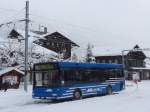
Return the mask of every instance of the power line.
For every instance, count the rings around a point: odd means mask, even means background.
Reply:
[[[11,17],[16,19],[16,14],[18,17],[18,14],[22,14],[25,13],[22,11],[25,11],[25,8],[23,8],[21,9]],[[22,12],[23,12],[24,13],[22,13]]]
[[[22,22],[26,20],[24,19],[20,19],[22,20],[11,21],[4,23],[0,24],[0,28],[1,27],[5,25],[8,25],[17,23],[18,22]]]
[[[8,12],[18,12],[18,10],[12,9],[10,9],[0,8],[0,10]]]
[[[82,37],[92,37],[94,34],[95,32],[95,34],[99,32],[94,31],[94,33],[92,30],[82,29],[84,28],[74,27],[69,25],[63,24],[65,25],[57,23],[52,23],[49,21],[50,22],[40,23],[36,20],[37,21],[33,20],[33,19],[32,17],[32,22],[35,24],[40,25],[41,24],[45,24],[45,26],[48,26],[51,32],[52,31],[58,31],[66,35],[67,36],[68,36],[72,33],[79,34],[78,37],[80,35],[81,37],[80,33],[75,33],[78,32],[82,32]],[[72,27],[71,29],[66,27],[69,27],[67,26]]]
[[[14,19],[8,22],[4,22],[1,24],[0,25],[1,28],[3,25],[15,24],[17,22],[20,22],[20,20],[18,21],[16,15],[18,16],[21,12],[22,15],[22,10],[23,12],[25,8],[22,8],[22,9],[18,11],[19,10],[6,9],[0,8],[1,11],[2,9],[7,11],[11,11],[15,12],[14,11],[18,13],[16,13],[12,16],[9,17],[10,18],[14,18]],[[8,20],[7,19],[7,21],[8,21]],[[7,17],[7,18],[8,18],[8,17]]]
[[[86,30],[87,32],[87,30],[91,32],[98,32],[95,30],[91,29],[91,28],[79,25],[76,25],[62,20],[61,21],[54,19],[41,16],[33,14],[29,14],[32,16],[37,17],[39,18],[40,16],[40,21],[42,19],[54,22],[64,24],[71,27],[75,28],[79,28],[83,30]]]
[[[22,19],[18,20],[11,21],[4,23],[0,24],[0,28],[5,25],[15,24],[14,25],[17,23],[25,22],[27,20],[25,19]],[[30,19],[29,22],[32,22]]]

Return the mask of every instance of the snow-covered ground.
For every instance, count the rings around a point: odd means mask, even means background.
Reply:
[[[31,96],[32,90],[30,86],[29,90],[30,90],[28,93],[24,92],[22,86],[20,89],[16,90],[9,90],[6,92],[0,91],[0,112],[150,112],[150,81],[142,81],[141,83],[140,81],[138,88],[137,87],[134,83],[130,82],[127,82],[126,87],[126,89],[120,92],[119,93],[119,94],[110,95],[98,97],[90,98],[85,99],[76,101],[69,101],[58,103],[51,103],[35,102],[35,101]]]

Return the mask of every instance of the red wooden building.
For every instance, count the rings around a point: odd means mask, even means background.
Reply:
[[[21,79],[23,78],[24,74],[24,72],[23,72],[18,69],[14,67],[10,67],[8,68],[7,68],[0,70],[0,87],[3,88],[3,84],[6,82],[7,82],[9,86],[7,87],[10,88],[16,88],[17,89],[19,87]]]

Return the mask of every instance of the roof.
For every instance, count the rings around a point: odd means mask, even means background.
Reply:
[[[34,41],[38,40],[39,39],[43,39],[42,36],[42,35],[35,33],[31,31],[29,31],[29,42],[28,40],[29,44],[29,49],[31,47],[32,48],[34,44],[34,48],[36,45],[36,50],[35,48],[36,52],[43,52],[41,53],[45,52],[43,53],[54,54],[55,56],[56,53],[51,50],[45,48],[39,45],[34,43]],[[8,35],[9,38],[13,36],[15,36],[12,38],[19,39],[24,39],[25,30],[16,29],[12,29],[12,31],[11,29]],[[15,31],[15,35],[14,33]]]
[[[71,45],[71,48],[78,47],[80,46],[78,45],[74,42],[65,36],[58,32],[54,32],[52,33],[48,33],[44,35],[41,35],[39,39],[34,41],[34,43],[48,49],[53,51],[57,53],[62,52],[62,48],[59,47],[62,46],[62,43],[64,47],[65,44],[69,45],[67,44]],[[53,46],[49,43],[54,42],[55,43],[54,46]]]
[[[50,37],[51,38],[55,36],[55,37],[62,38],[66,40],[66,42],[70,42],[73,46],[78,46],[79,48],[79,45],[78,45],[74,42],[68,38],[64,35],[59,32],[55,31],[57,32],[49,33],[48,33],[44,35],[42,35],[43,37],[48,38]]]
[[[103,69],[122,69],[123,68],[122,64],[106,64],[92,63],[84,63],[70,62],[48,62],[44,64],[53,63],[57,63],[60,68],[83,68],[88,69],[88,68]],[[42,64],[43,63],[38,63],[34,65]]]
[[[0,76],[13,70],[17,71],[18,72],[23,75],[24,75],[24,72],[21,71],[15,67],[10,67],[0,70]]]
[[[113,48],[115,47],[110,46],[106,48],[107,47],[97,47],[93,49],[94,52],[93,53],[95,57],[103,57],[103,56],[107,57],[114,56],[112,57],[117,56],[122,56],[122,51],[124,51],[124,55],[127,55],[135,53],[138,54],[136,53],[140,54],[138,53],[142,54],[142,56],[146,58],[145,53],[144,51],[137,51],[139,48],[139,50],[142,49],[138,46],[140,45],[136,45],[132,48],[133,47],[129,48],[124,49],[124,50],[119,47]],[[125,51],[126,49],[126,53]]]
[[[8,38],[17,39],[21,38],[19,37],[24,38],[23,35],[20,34],[17,30],[13,29],[11,29],[13,30],[9,33]]]
[[[103,46],[101,47],[95,47],[91,50],[94,50],[92,51],[94,56],[96,57],[101,56],[111,56],[122,55],[121,50],[122,52],[122,49],[118,47],[108,46]],[[127,54],[127,52],[124,53]]]

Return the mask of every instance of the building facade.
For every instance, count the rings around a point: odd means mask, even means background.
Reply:
[[[128,53],[124,53],[124,60],[125,68],[127,71],[127,79],[131,80],[132,79],[132,75],[135,71],[136,72],[138,73],[141,80],[146,79],[150,79],[150,69],[146,68],[145,63],[146,55],[141,51],[139,46],[137,44],[132,50],[127,52]],[[95,56],[95,58],[97,63],[108,63],[121,64],[123,63],[123,59],[122,59],[123,57],[121,53],[121,52],[120,50],[120,54],[116,55],[111,55]]]

